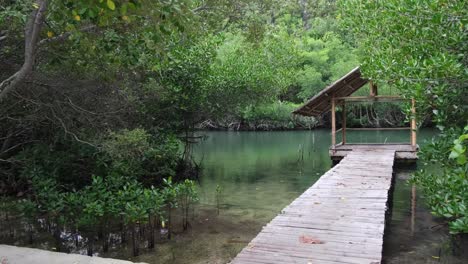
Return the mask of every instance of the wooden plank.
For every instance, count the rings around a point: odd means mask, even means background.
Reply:
[[[376,149],[366,148],[352,151],[338,164],[327,172],[312,186],[282,210],[280,214],[270,221],[253,240],[230,263],[322,263],[326,264],[351,263],[381,263],[387,201],[392,179],[395,150],[386,148],[382,149]]]
[[[267,263],[290,263],[292,262],[280,260],[282,257],[291,258],[303,258],[303,262],[295,262],[305,264],[309,261],[313,263],[317,260],[321,260],[334,261],[338,263],[363,264],[361,263],[378,263],[377,258],[361,258],[353,256],[350,256],[345,253],[339,255],[329,254],[325,254],[321,252],[316,253],[312,250],[308,252],[293,252],[286,250],[282,251],[281,249],[273,248],[261,247],[263,246],[255,247],[251,250],[246,248],[246,253],[249,252],[256,253],[256,255],[261,255],[268,256],[271,262]]]
[[[401,101],[407,101],[408,99],[403,98],[399,96],[349,96],[347,97],[336,97],[336,100],[342,100],[350,102],[368,102],[377,101],[382,102]]]
[[[347,130],[352,131],[385,131],[402,130],[409,130],[412,128],[406,127],[393,127],[391,128],[347,128]]]
[[[284,238],[275,239],[274,236],[261,240],[257,239],[248,244],[256,249],[266,249],[278,252],[286,252],[292,255],[301,255],[307,257],[312,257],[316,255],[329,255],[327,259],[332,260],[338,257],[343,257],[341,256],[368,259],[374,259],[379,258],[379,254],[381,254],[381,246],[357,245],[359,244],[341,243],[329,242],[325,244],[312,245],[308,244],[302,244],[298,239],[286,240]],[[310,246],[314,247],[312,250]]]

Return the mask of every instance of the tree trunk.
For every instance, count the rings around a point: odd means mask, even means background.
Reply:
[[[121,244],[123,244],[127,242],[126,235],[126,229],[123,218],[121,216],[120,220],[120,224],[119,222],[121,234]]]
[[[94,235],[90,235],[89,237],[88,235],[87,251],[87,255],[89,256],[93,256],[93,247],[94,239]]]
[[[148,240],[148,247],[149,249],[153,249],[155,246],[155,231],[156,217],[151,217],[151,215],[149,216],[148,227],[149,227],[148,234],[149,235]]]
[[[25,41],[24,62],[21,68],[15,73],[4,81],[0,83],[0,103],[6,98],[8,94],[18,88],[19,85],[30,75],[32,71],[34,66],[37,48],[37,44],[39,40],[39,36],[45,19],[45,15],[47,8],[47,0],[34,0],[37,7],[32,11],[30,16],[25,27]]]
[[[171,225],[171,207],[169,206],[168,210],[168,214],[167,229],[167,237],[170,241],[171,237],[171,228],[172,230]]]
[[[28,242],[30,245],[33,244],[33,225],[32,223],[28,223],[29,228],[28,232],[29,230]]]
[[[6,151],[10,148],[13,136],[13,131],[10,127],[10,131],[9,129],[7,136],[2,145],[0,149],[0,158],[2,158],[7,157],[6,153],[9,151]]]
[[[108,252],[109,248],[110,240],[109,242],[110,238],[109,232],[105,231],[103,237],[104,241],[103,239],[103,252]]]
[[[77,230],[76,229],[74,237],[75,241],[75,245],[78,249],[79,245],[79,234]]]
[[[134,224],[132,224],[132,240],[133,256],[138,256],[139,254],[139,242],[138,233],[136,229],[136,225]]]
[[[53,234],[53,235],[55,242],[56,251],[58,252],[62,252],[62,246],[61,231],[60,227],[57,223],[54,229]]]

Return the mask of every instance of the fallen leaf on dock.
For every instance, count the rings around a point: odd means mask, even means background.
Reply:
[[[315,239],[311,237],[303,235],[299,237],[299,241],[302,243],[311,244],[324,244],[325,242],[318,239]]]

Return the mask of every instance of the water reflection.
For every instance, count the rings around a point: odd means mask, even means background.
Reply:
[[[439,219],[432,216],[425,204],[424,198],[419,190],[415,186],[408,184],[407,179],[412,171],[396,169],[393,196],[393,203],[385,232],[384,249],[384,257],[385,263],[393,264],[394,263],[444,263],[457,264],[468,263],[468,256],[466,252],[468,248],[468,239],[465,237],[454,237],[449,235],[447,226],[443,219]]]

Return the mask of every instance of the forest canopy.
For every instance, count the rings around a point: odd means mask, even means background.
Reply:
[[[424,161],[442,164],[444,168],[440,173],[418,172],[412,180],[424,187],[434,214],[448,218],[452,233],[468,232],[467,131],[467,8],[464,1],[427,1],[405,0],[372,1],[298,0],[171,0],[0,0],[0,178],[0,195],[21,197],[19,211],[32,221],[39,215],[45,217],[57,241],[65,225],[88,236],[88,254],[92,254],[94,236],[106,239],[109,234],[106,224],[111,218],[122,232],[137,235],[137,226],[145,225],[152,233],[167,222],[170,239],[171,213],[176,207],[183,210],[183,230],[189,227],[188,209],[198,200],[194,181],[198,176],[201,166],[192,156],[192,145],[202,139],[193,132],[199,129],[262,130],[309,129],[326,124],[327,116],[312,118],[290,116],[292,111],[327,85],[361,64],[363,75],[380,85],[382,93],[398,93],[407,98],[416,98],[420,125],[434,124],[441,130],[441,137],[420,153]],[[348,126],[400,126],[408,122],[409,106],[369,105],[363,115],[361,109],[348,107]],[[138,240],[134,240],[133,254],[138,255]],[[150,238],[147,245],[154,246]]]
[[[468,51],[468,5],[463,1],[417,1],[407,0],[367,1],[353,0],[340,2],[340,9],[345,23],[354,33],[362,63],[362,70],[365,75],[379,83],[388,83],[398,89],[401,95],[407,98],[415,98],[418,111],[417,120],[423,121],[428,119],[432,120],[439,130],[441,135],[421,150],[420,155],[423,162],[440,168],[440,170],[424,169],[417,172],[413,177],[412,181],[423,187],[433,214],[449,219],[450,232],[455,233],[468,233],[468,180],[467,176],[468,168],[467,156],[468,134],[468,86],[468,65],[466,55]],[[407,116],[411,116],[408,105],[406,108]]]
[[[97,236],[107,251],[111,227],[120,229],[123,241],[127,232],[133,236],[133,255],[139,254],[137,230],[145,226],[152,234],[163,225],[168,228],[167,238],[172,235],[171,211],[183,210],[183,229],[188,228],[190,207],[197,199],[194,181],[198,176],[200,164],[192,158],[192,145],[201,139],[193,133],[197,129],[240,129],[256,130],[312,128],[321,123],[319,118],[293,118],[290,113],[300,104],[333,80],[356,66],[358,60],[349,34],[339,28],[335,18],[337,9],[335,1],[287,1],[133,0],[28,0],[22,1],[0,0],[0,190],[2,196],[18,196],[22,200],[15,208],[29,220],[29,232],[33,232],[35,218],[44,218],[60,250],[61,232],[70,227],[85,237],[88,254],[93,254],[93,240]],[[151,235],[147,245],[155,247]]]

